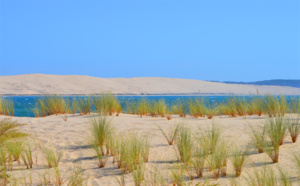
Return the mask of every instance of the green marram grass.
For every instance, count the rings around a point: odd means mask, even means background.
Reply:
[[[109,119],[105,116],[100,116],[97,118],[93,117],[90,122],[91,122],[90,131],[91,134],[90,139],[93,145],[94,144],[96,143],[101,149],[102,154],[103,156],[105,152],[104,148],[105,144],[109,143],[109,141],[114,131],[111,120]]]
[[[162,133],[166,140],[169,145],[173,145],[174,144],[178,134],[179,128],[180,125],[178,124],[173,125],[175,126],[168,127],[170,128],[166,131],[165,131],[160,127],[158,127],[159,129]]]
[[[60,161],[63,155],[63,153],[61,152],[57,152],[55,151],[51,148],[43,148],[43,153],[46,160],[48,164],[49,168],[56,167],[58,167]]]
[[[20,138],[25,137],[30,135],[19,130],[19,127],[26,125],[27,124],[23,124],[16,122],[18,121],[14,121],[10,118],[5,118],[1,120],[0,121],[0,144],[4,143],[6,141],[17,138]]]

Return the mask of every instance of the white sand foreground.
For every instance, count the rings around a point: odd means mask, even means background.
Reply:
[[[80,116],[78,115],[73,116],[69,115],[67,122],[63,120],[62,116],[50,116],[43,118],[13,117],[19,122],[29,124],[22,127],[21,130],[27,132],[37,137],[42,145],[51,146],[65,153],[59,166],[62,170],[66,170],[75,163],[81,165],[84,170],[84,174],[89,177],[87,185],[118,185],[115,177],[120,177],[121,171],[118,169],[116,164],[112,165],[112,158],[109,159],[106,167],[99,169],[91,151],[88,146],[87,139],[90,118],[97,115]],[[151,146],[150,149],[149,163],[146,164],[147,168],[156,167],[165,172],[165,177],[167,177],[167,170],[172,163],[176,163],[177,160],[173,146],[167,145],[166,141],[157,126],[161,126],[164,130],[175,123],[184,122],[184,124],[192,128],[194,132],[199,131],[198,127],[204,130],[208,130],[213,122],[205,118],[196,119],[192,117],[182,118],[174,116],[170,122],[164,118],[139,117],[135,115],[121,114],[119,117],[111,116],[114,127],[121,133],[134,131],[149,137]],[[280,152],[279,163],[273,164],[270,158],[264,153],[259,155],[254,148],[249,154],[250,159],[247,163],[241,177],[237,179],[241,185],[245,185],[245,181],[242,177],[247,176],[247,171],[251,171],[254,167],[261,168],[266,162],[268,167],[275,168],[279,166],[288,171],[290,177],[297,177],[297,170],[292,156],[292,152],[300,153],[300,142],[293,144],[288,134],[284,140],[284,144],[280,148]],[[219,126],[223,132],[223,136],[228,140],[241,146],[244,146],[250,142],[250,138],[251,130],[249,126],[256,127],[263,125],[266,117],[251,116],[247,116],[247,120],[242,117],[232,118],[225,116],[217,116],[214,120]],[[23,166],[18,166],[14,173],[21,175],[33,175],[33,179],[40,179],[38,175],[42,175],[49,170],[41,152],[35,149],[33,154],[37,154],[38,165],[33,164],[33,171],[29,171]],[[231,185],[231,178],[234,174],[230,160],[228,163],[228,173],[226,177],[221,177],[216,181],[214,181],[212,172],[205,169],[204,177],[214,183],[218,183],[221,185]],[[134,185],[131,174],[126,174],[125,179],[127,185]],[[204,180],[195,178],[192,184],[193,185]],[[0,116],[1,120],[7,116]]]

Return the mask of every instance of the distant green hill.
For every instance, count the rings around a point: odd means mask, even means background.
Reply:
[[[233,84],[242,84],[259,85],[267,85],[282,86],[286,86],[300,88],[300,80],[286,80],[280,79],[276,79],[274,80],[267,80],[252,82],[237,82],[229,81],[225,81],[222,83]]]

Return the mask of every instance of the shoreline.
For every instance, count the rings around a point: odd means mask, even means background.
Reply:
[[[180,93],[168,94],[170,93],[162,94],[113,94],[112,92],[112,95],[117,96],[135,96],[139,97],[156,96],[197,96],[240,96],[263,96],[267,94],[244,94],[225,93],[184,93]],[[83,96],[93,96],[102,95],[100,94],[0,94],[0,97],[36,97],[51,96],[55,95],[72,97]],[[282,94],[278,93],[280,94],[272,94],[270,95],[278,96],[282,95],[287,96],[300,96],[300,94]]]

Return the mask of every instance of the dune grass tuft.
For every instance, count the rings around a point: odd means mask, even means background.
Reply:
[[[195,117],[195,118],[202,117],[205,115],[206,109],[206,103],[204,99],[203,98],[201,99],[191,99],[187,101],[189,109],[189,114]]]
[[[14,116],[14,102],[11,100],[7,98],[0,98],[0,115]]]
[[[21,157],[24,163],[27,168],[28,169],[32,169],[33,163],[33,159],[31,146],[28,144],[27,143],[26,147],[21,155]]]
[[[21,124],[16,121],[14,121],[10,118],[5,118],[1,120],[0,121],[0,144],[1,144],[6,141],[12,139],[24,137],[28,136],[29,134],[22,132],[17,128],[25,125],[27,124]]]
[[[93,98],[93,102],[98,113],[107,114],[111,116],[111,114],[112,116],[115,112],[117,116],[122,112],[122,108],[120,103],[117,97],[115,96],[111,93],[103,93],[99,95],[101,96],[94,96]]]
[[[176,144],[178,152],[179,152],[180,160],[185,163],[188,163],[191,159],[193,151],[193,138],[191,129],[186,126],[183,125],[185,124],[181,124],[178,129],[178,134],[176,138]]]
[[[179,128],[179,124],[175,125],[169,128],[168,131],[164,131],[160,126],[159,129],[162,133],[167,141],[169,145],[173,145],[177,136]]]
[[[289,118],[288,121],[289,125],[288,123],[288,130],[290,134],[293,144],[294,143],[296,142],[298,137],[300,134],[300,116],[299,114],[297,118]]]
[[[184,173],[185,175],[185,170],[183,166],[179,164],[172,166],[171,169],[171,173],[169,177],[169,178],[171,181],[173,185],[181,186],[184,185],[185,178]]]
[[[49,168],[56,167],[58,167],[60,161],[63,155],[63,153],[61,152],[55,152],[53,149],[49,148],[43,148],[43,150],[44,156],[48,164]]]
[[[243,166],[244,166],[247,161],[247,158],[248,148],[244,149],[245,150],[240,149],[240,147],[235,146],[232,152],[231,161],[232,161],[236,176],[237,177],[239,177],[241,175]]]
[[[90,126],[91,138],[92,144],[96,144],[95,143],[101,148],[102,155],[104,155],[104,145],[107,143],[109,143],[109,140],[112,134],[113,134],[114,128],[112,127],[111,120],[110,120],[105,116],[100,116],[97,118],[92,118],[91,121],[91,128]]]
[[[177,114],[181,117],[186,117],[187,111],[186,105],[183,101],[178,99],[176,103],[176,105],[175,103],[172,107],[172,111],[175,113],[173,114]]]
[[[14,161],[18,161],[19,165],[20,163],[20,157],[23,152],[24,148],[24,143],[21,141],[12,141],[10,142],[6,142],[5,144],[7,151],[9,155],[9,156],[13,157],[13,159]]]
[[[260,127],[256,128],[256,129],[251,126],[250,127],[252,131],[252,136],[251,134],[252,140],[252,142],[254,146],[258,151],[258,153],[263,153],[264,151],[265,135],[265,127]]]
[[[264,150],[269,156],[273,161],[275,163],[277,163],[279,158],[279,148],[282,143],[283,145],[283,140],[286,134],[287,128],[287,121],[282,117],[277,117],[275,118],[271,118],[266,120],[266,122],[264,126],[266,133],[267,138],[268,136],[269,141],[266,141],[264,144]]]
[[[86,115],[91,113],[91,99],[89,95],[87,98],[79,97],[76,101],[76,108],[78,111],[80,115]]]
[[[205,163],[206,155],[205,150],[203,150],[203,148],[199,145],[197,146],[196,147],[196,148],[193,161],[192,162],[193,167],[198,178],[202,178],[203,174],[203,171]]]
[[[136,169],[132,172],[132,176],[134,181],[135,186],[141,186],[143,181],[144,181],[144,176],[145,168],[143,163],[141,163],[137,165]]]

